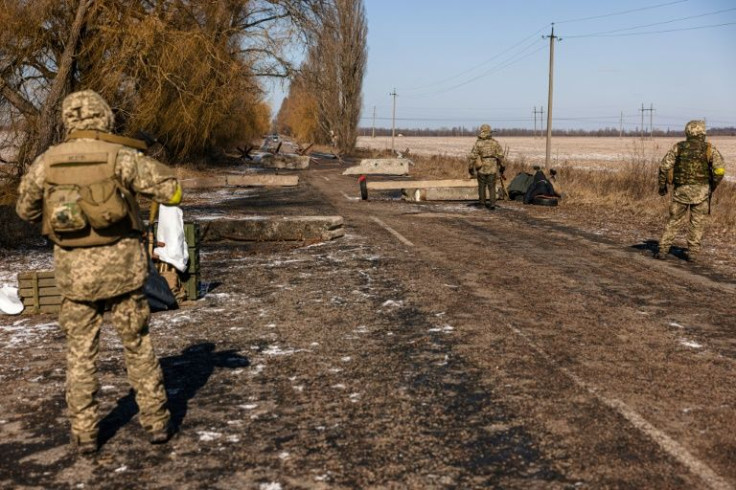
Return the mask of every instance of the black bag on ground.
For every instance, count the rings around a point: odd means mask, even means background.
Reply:
[[[550,198],[556,198],[557,195],[552,184],[551,184],[542,170],[538,170],[534,175],[531,183],[524,196],[524,204],[535,204],[534,201],[535,197],[540,196],[544,196]]]
[[[178,303],[167,282],[160,274],[157,270],[152,260],[148,260],[148,276],[143,287],[143,292],[147,299],[152,312],[169,310],[178,308]]]
[[[533,175],[525,172],[520,172],[512,179],[508,187],[508,191],[509,199],[519,201],[523,200],[525,195],[533,180]]]

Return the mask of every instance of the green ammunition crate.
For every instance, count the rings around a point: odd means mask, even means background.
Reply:
[[[22,314],[59,313],[62,297],[56,285],[54,271],[27,271],[18,274],[19,296],[25,307]]]
[[[198,223],[184,223],[185,239],[188,247],[189,259],[187,269],[182,275],[182,279],[186,293],[187,299],[191,301],[198,299],[200,286],[200,258],[199,254],[200,248],[200,229]]]

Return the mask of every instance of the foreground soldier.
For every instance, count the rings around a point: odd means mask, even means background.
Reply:
[[[95,394],[98,389],[97,362],[100,328],[105,307],[110,306],[112,322],[123,344],[129,380],[135,391],[140,411],[140,421],[154,444],[167,442],[173,432],[160,365],[153,351],[148,331],[149,307],[141,290],[147,275],[147,257],[141,242],[143,227],[134,193],[141,193],[161,203],[176,205],[181,201],[181,189],[171,169],[132,148],[141,142],[112,135],[113,113],[102,97],[89,89],[68,95],[62,103],[62,117],[66,132],[66,141],[50,148],[36,159],[21,182],[16,210],[20,217],[29,221],[42,221],[42,233],[54,242],[55,279],[63,297],[59,321],[68,343],[66,397],[71,424],[72,442],[82,454],[97,451],[99,414]]]
[[[492,138],[492,134],[491,127],[487,124],[483,124],[480,128],[478,138],[473,147],[468,158],[469,162],[469,172],[471,176],[476,175],[478,183],[479,201],[481,206],[485,206],[489,209],[495,209],[496,191],[495,180],[500,167],[503,163],[504,158],[504,154],[503,150],[498,142]],[[486,203],[486,189],[488,189],[489,199],[488,203]]]
[[[695,261],[701,247],[701,243],[707,216],[710,212],[710,203],[712,194],[725,175],[725,165],[722,155],[712,144],[706,141],[706,129],[705,122],[701,120],[694,120],[687,123],[685,130],[687,140],[676,143],[667,153],[660,164],[658,180],[659,186],[659,194],[664,197],[667,193],[667,183],[675,184],[669,211],[669,218],[654,258],[665,260],[678,229],[686,217],[687,212],[690,211],[687,238],[688,249],[684,258],[689,261]]]

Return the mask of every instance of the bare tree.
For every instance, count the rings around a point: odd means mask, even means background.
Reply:
[[[363,0],[334,0],[323,13],[321,30],[315,35],[315,40],[309,52],[304,69],[317,102],[319,128],[318,141],[332,143],[343,153],[352,151],[355,146],[362,102],[362,87],[367,59],[367,25]]]
[[[264,103],[263,77],[287,77],[293,70],[286,54],[291,44],[306,42],[306,32],[314,32],[324,0],[109,0],[102,2],[87,0],[0,0],[0,108],[7,109],[5,139],[15,145],[18,174],[22,174],[30,161],[61,137],[58,114],[60,101],[73,90],[92,88],[102,93],[118,113],[119,131],[133,135],[139,128],[157,133],[177,158],[204,153],[217,146],[225,146],[261,133],[268,125],[269,109]]]

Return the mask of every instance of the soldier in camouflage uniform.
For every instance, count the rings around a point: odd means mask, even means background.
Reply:
[[[667,153],[660,164],[658,177],[659,195],[666,196],[668,183],[672,183],[674,187],[672,199],[669,209],[669,218],[654,258],[665,260],[678,229],[685,219],[689,210],[689,220],[687,238],[688,249],[685,256],[688,261],[695,261],[701,247],[701,242],[707,217],[710,212],[710,196],[725,175],[725,162],[719,151],[710,143],[706,141],[706,129],[705,122],[701,120],[694,120],[687,123],[685,130],[687,140],[676,143]]]
[[[34,161],[20,185],[16,211],[25,221],[42,221],[42,232],[54,243],[55,279],[63,298],[58,321],[68,343],[66,397],[71,424],[72,441],[83,454],[97,451],[99,413],[95,395],[99,388],[96,363],[98,355],[100,329],[106,307],[111,309],[111,320],[123,344],[129,380],[135,392],[140,411],[140,421],[153,444],[166,442],[173,433],[161,368],[153,350],[148,329],[150,309],[141,289],[147,276],[147,256],[141,240],[143,227],[134,194],[141,194],[161,203],[175,205],[181,201],[181,188],[171,169],[136,150],[142,142],[109,134],[113,126],[113,113],[102,97],[92,90],[71,93],[62,103],[62,116],[66,132],[66,141],[49,149]]]
[[[480,205],[492,210],[495,209],[496,191],[495,183],[497,174],[504,161],[504,153],[500,144],[490,135],[492,134],[491,127],[487,124],[483,124],[480,128],[479,136],[472,149],[468,158],[469,174],[477,176],[479,197]],[[488,202],[486,202],[486,188],[488,191],[489,197]]]

